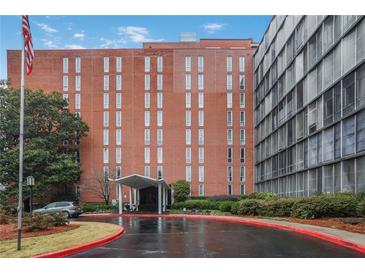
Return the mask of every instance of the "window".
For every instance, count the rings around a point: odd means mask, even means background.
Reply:
[[[163,70],[163,58],[162,56],[158,56],[157,59],[157,72],[161,73]]]
[[[108,111],[104,111],[103,116],[103,123],[104,127],[108,127],[109,125],[109,113]]]
[[[145,159],[145,163],[150,163],[150,148],[149,147],[145,147],[144,151]]]
[[[157,147],[157,163],[161,164],[163,161],[163,151],[162,147]]]
[[[158,74],[157,77],[157,90],[161,91],[163,88],[163,76],[162,74]]]
[[[365,46],[364,48],[365,42],[365,20],[362,20],[360,24],[358,25],[357,30],[357,61],[359,62],[365,58]]]
[[[204,129],[198,129],[198,143],[199,145],[203,145],[204,143]]]
[[[121,129],[116,129],[116,145],[121,145],[122,135]]]
[[[341,157],[341,125],[339,122],[334,128],[334,158],[337,159]]]
[[[328,165],[330,166],[324,166],[323,169],[323,193],[328,194],[333,194],[334,192],[334,182],[333,169],[333,165]]]
[[[189,92],[187,92],[185,97],[186,101],[186,108],[191,108],[191,93]]]
[[[359,152],[365,150],[365,110],[363,110],[357,114],[356,123],[356,144],[356,151]]]
[[[200,163],[204,163],[204,147],[199,147],[198,151],[199,159],[198,158],[199,162]]]
[[[350,68],[354,66],[355,62],[355,44],[356,46],[355,39],[355,31],[353,31],[345,37],[342,41],[342,57],[343,55],[342,61],[343,59],[342,67],[343,72],[347,72]]]
[[[63,91],[68,91],[68,76],[64,75],[66,76],[63,76]]]
[[[145,129],[144,140],[145,145],[150,145],[150,129]]]
[[[227,108],[232,108],[232,92],[227,92]]]
[[[240,90],[244,90],[245,88],[245,76],[244,75],[240,75],[239,78],[239,83],[240,87],[239,85]]]
[[[80,73],[81,71],[81,59],[80,57],[76,57],[75,60],[75,71],[76,73]]]
[[[186,166],[186,181],[191,182],[191,166]]]
[[[201,73],[204,71],[204,56],[198,56],[198,72]]]
[[[354,192],[355,190],[355,168],[354,161],[353,159],[351,160],[347,160],[342,162],[342,192]]]
[[[118,147],[115,149],[116,155],[116,163],[119,164],[120,164],[122,160],[121,149],[122,148]]]
[[[245,180],[245,167],[242,165],[240,168],[240,182],[244,182]]]
[[[145,166],[144,169],[144,174],[146,177],[150,177],[150,166]]]
[[[244,108],[245,106],[245,93],[241,92],[240,95],[240,108]]]
[[[227,68],[227,72],[232,72],[232,56],[227,56],[226,63]]]
[[[288,68],[286,72],[286,78],[287,82],[286,87],[287,85],[288,91],[295,83],[295,63],[294,63],[289,67]]]
[[[202,127],[203,125],[204,127],[204,111],[200,110],[198,112],[198,125]]]
[[[190,147],[186,147],[186,163],[189,164],[191,163],[191,148]]]
[[[324,114],[323,112],[324,118],[324,124],[325,126],[330,124],[333,122],[334,114],[334,102],[333,93],[333,89],[331,89],[326,92],[323,97],[324,103]]]
[[[341,116],[342,109],[342,105],[341,98],[342,100],[341,89],[341,82],[339,82],[339,83],[335,85],[334,90],[334,121],[338,120]]]
[[[122,125],[122,115],[121,111],[116,111],[116,127],[121,127]]]
[[[186,126],[189,127],[191,126],[191,112],[192,111],[188,110],[186,112]]]
[[[314,102],[308,106],[308,125],[309,133],[315,132],[317,129],[317,102]]]
[[[353,23],[356,19],[356,16],[354,15],[345,15],[347,16],[342,16],[343,29],[344,33]]]
[[[109,131],[108,129],[104,129],[103,132],[103,145],[108,145],[109,143]]]
[[[343,115],[345,115],[349,113],[353,110],[354,110],[355,96],[355,88],[354,77],[355,79],[354,73],[352,73],[345,78],[344,79],[342,83],[343,87]]]
[[[323,87],[325,88],[332,84],[333,80],[333,53],[331,53],[325,57],[323,63]]]
[[[157,167],[157,179],[162,179],[163,177],[163,167],[159,165]]]
[[[332,127],[328,129],[327,128],[324,132],[323,130],[323,161],[332,161],[334,158],[334,128]]]
[[[108,109],[109,107],[109,95],[108,93],[104,93],[103,96],[103,101],[104,109]]]
[[[147,92],[145,94],[145,108],[148,109],[150,108],[150,94],[151,93]]]
[[[304,137],[304,111],[303,111],[297,115],[296,118],[296,134],[297,140],[302,139],[300,138]]]
[[[185,77],[185,89],[187,90],[191,90],[191,74],[186,74]]]
[[[198,77],[198,90],[203,90],[204,88],[204,76],[203,74],[199,74]]]
[[[245,160],[245,149],[244,148],[240,148],[240,161],[242,164]]]
[[[342,155],[344,156],[352,154],[355,152],[355,118],[354,116],[343,120],[342,131]]]
[[[233,154],[232,153],[232,149],[233,148],[229,147],[227,149],[227,162],[230,163],[232,162]]]
[[[162,92],[158,92],[157,95],[157,108],[161,109],[163,106],[163,94]]]
[[[200,196],[204,196],[204,184],[199,184],[198,195]]]
[[[227,132],[227,143],[228,145],[232,145],[233,143],[232,129],[228,129]]]
[[[162,127],[163,121],[163,112],[160,110],[158,110],[157,113],[157,126]]]
[[[228,182],[232,182],[233,178],[233,170],[232,166],[228,166],[227,169],[227,180]]]
[[[296,160],[297,164],[296,169],[299,170],[303,169],[304,167],[304,142],[303,142],[296,144]]]
[[[122,76],[120,75],[116,75],[116,90],[118,91],[122,90]]]
[[[116,166],[116,170],[115,175],[117,179],[121,178],[121,172],[122,174],[121,170],[122,172],[121,167],[121,166]]]
[[[317,164],[318,156],[317,158],[318,148],[318,135],[316,135],[311,137],[310,136],[308,143],[308,165],[309,167],[314,166]]]
[[[317,59],[316,37],[315,35],[309,40],[308,49],[308,67],[311,68],[313,66]]]
[[[68,58],[63,58],[63,73],[68,73]]]
[[[360,66],[356,72],[356,78],[357,102],[357,106],[358,108],[365,105],[365,64],[364,64]],[[364,42],[365,44],[365,41]]]
[[[289,39],[286,45],[287,56],[287,60],[288,64],[291,62],[294,57],[294,35],[292,35]]]
[[[80,91],[81,89],[81,76],[79,75],[78,74],[75,78],[75,89],[76,91]]]
[[[145,58],[145,72],[150,72],[150,57],[149,56],[145,56],[144,60]]]
[[[232,126],[232,111],[227,111],[227,126]]]
[[[104,79],[103,83],[104,91],[108,91],[109,89],[109,75],[104,75]]]
[[[199,182],[204,182],[204,166],[199,166],[198,171]]]
[[[239,72],[244,72],[245,70],[245,60],[244,56],[240,56],[239,59]]]
[[[356,159],[356,170],[357,168],[356,177],[356,192],[359,193],[364,192],[365,190],[365,156],[363,156]]]
[[[121,108],[122,102],[122,94],[120,93],[116,93],[116,108],[119,109]]]
[[[243,145],[245,144],[245,130],[244,129],[240,129],[240,144]]]
[[[335,17],[331,16],[328,16],[324,22],[323,29],[323,36],[322,34],[323,43],[322,47],[324,52],[332,45],[333,41],[334,28],[333,19]]]
[[[116,72],[118,73],[122,72],[122,57],[116,57]]]
[[[295,78],[298,80],[302,78],[304,73],[304,55],[303,51],[296,57],[295,64],[295,70],[296,70],[295,74],[296,74]]]
[[[186,129],[186,145],[191,145],[191,129]]]
[[[145,126],[148,126],[146,127],[150,126],[150,112],[149,111],[145,111]]]
[[[109,57],[104,57],[103,61],[104,59],[104,73],[108,73],[109,71]]]
[[[198,106],[199,108],[203,108],[204,106],[204,94],[203,92],[199,92],[198,95]]]
[[[103,148],[103,163],[105,164],[109,163],[109,150],[106,146],[106,148]]]
[[[80,109],[81,101],[81,95],[79,94],[75,94],[75,109]]]
[[[227,74],[227,90],[230,90],[228,91],[232,90],[232,74]]]
[[[186,56],[185,59],[185,71],[187,72],[191,72],[191,56]]]
[[[149,74],[145,74],[145,90],[150,90],[150,75]]]
[[[161,129],[157,129],[157,145],[162,145],[163,143],[163,130]]]

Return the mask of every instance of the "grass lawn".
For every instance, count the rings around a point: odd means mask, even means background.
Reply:
[[[84,244],[96,240],[101,239],[115,232],[119,229],[119,226],[111,224],[95,222],[74,222],[81,226],[79,228],[64,232],[43,236],[31,237],[22,239],[22,250],[18,251],[16,249],[16,240],[10,240],[0,241],[0,258],[8,258],[29,257],[44,253],[50,252],[67,248],[77,245]]]

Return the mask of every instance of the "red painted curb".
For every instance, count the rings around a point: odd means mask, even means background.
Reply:
[[[75,246],[68,248],[60,250],[33,256],[30,258],[62,258],[68,256],[70,256],[83,251],[103,245],[104,245],[122,236],[125,231],[123,227],[119,227],[118,231],[112,234],[101,239],[97,240],[81,245]]]
[[[181,215],[173,214],[169,215],[165,214],[121,214],[123,215],[115,214],[110,214],[106,215],[98,214],[91,214],[79,217],[86,218],[97,218],[132,217],[155,218],[176,218],[199,219],[204,219],[214,221],[224,221],[236,223],[240,223],[264,227],[275,228],[294,232],[306,235],[324,240],[362,253],[365,253],[365,246],[360,244],[354,243],[338,237],[324,233],[308,229],[292,227],[287,225],[281,224],[268,223],[263,221],[244,219],[237,217],[205,216],[207,215]]]

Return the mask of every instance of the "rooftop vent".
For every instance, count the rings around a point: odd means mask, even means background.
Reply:
[[[194,32],[182,32],[180,35],[180,41],[183,42],[195,42],[196,40],[196,33]]]

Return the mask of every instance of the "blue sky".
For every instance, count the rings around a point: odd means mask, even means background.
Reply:
[[[30,20],[34,49],[95,48],[135,48],[141,47],[143,42],[150,41],[179,41],[181,32],[195,32],[197,39],[206,38],[251,38],[259,43],[272,16],[30,16]],[[6,49],[21,49],[20,16],[0,16],[0,79],[6,79]]]

